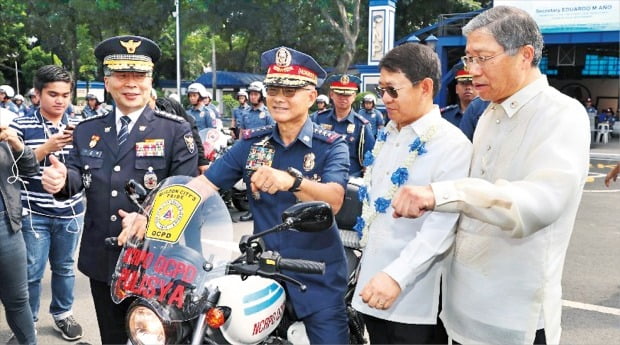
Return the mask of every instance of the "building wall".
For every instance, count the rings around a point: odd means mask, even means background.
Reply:
[[[562,92],[583,102],[589,97],[592,98],[593,104],[600,110],[610,107],[616,112],[619,108],[619,104],[618,100],[620,96],[620,81],[618,78],[574,79],[565,79],[559,80],[549,76],[549,83]]]

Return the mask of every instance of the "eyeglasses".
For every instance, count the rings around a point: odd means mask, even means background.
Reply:
[[[399,88],[395,88],[391,86],[390,86],[383,88],[379,86],[376,86],[375,89],[377,95],[378,95],[381,99],[386,92],[390,97],[395,99],[399,97],[398,91],[408,87],[409,86],[404,86]],[[413,87],[414,86],[421,82],[423,80],[418,80],[414,82],[413,82],[411,86]]]
[[[462,56],[461,59],[464,65],[464,68],[467,69],[469,68],[473,65],[477,65],[481,67],[483,67],[485,63],[494,58],[501,55],[506,53],[506,51],[497,54],[493,56]]]
[[[267,87],[266,90],[268,96],[276,96],[280,94],[280,91],[285,97],[289,98],[294,97],[298,90],[302,90],[311,91],[311,89],[305,88],[280,87]]]

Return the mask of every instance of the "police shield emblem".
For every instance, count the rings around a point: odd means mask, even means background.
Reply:
[[[283,47],[276,52],[275,57],[275,64],[279,67],[285,67],[290,66],[292,59],[291,53],[290,53],[288,49],[287,49]]]
[[[314,153],[310,152],[311,153],[307,153],[304,157],[303,165],[303,169],[306,171],[312,171],[310,170],[314,169],[315,163],[315,157]]]
[[[347,133],[350,133],[348,134],[354,133],[355,129],[355,124],[349,124],[346,129]]]
[[[343,85],[349,84],[350,80],[349,76],[345,74],[343,75],[342,75],[340,79],[340,83],[345,84]]]

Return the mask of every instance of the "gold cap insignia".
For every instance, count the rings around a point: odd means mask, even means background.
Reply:
[[[340,79],[340,83],[345,84],[349,84],[350,80],[349,76],[345,74],[346,75],[342,75]]]
[[[136,49],[136,48],[140,46],[142,42],[140,41],[129,40],[127,41],[120,41],[120,44],[125,48],[126,48],[128,54],[134,54]]]
[[[291,54],[288,49],[287,49],[283,47],[276,52],[275,57],[275,64],[279,67],[285,67],[290,66],[291,62],[292,62],[292,58]]]

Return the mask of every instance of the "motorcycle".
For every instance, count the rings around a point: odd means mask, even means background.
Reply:
[[[281,231],[317,232],[328,228],[335,221],[330,206],[323,202],[310,202],[295,204],[283,213],[281,224],[258,234],[242,236],[238,246],[232,244],[232,223],[224,203],[217,192],[211,190],[209,197],[203,197],[188,185],[189,177],[176,176],[165,179],[146,197],[140,208],[147,221],[144,238],[133,237],[123,246],[112,278],[111,291],[112,298],[117,304],[129,297],[134,298],[126,318],[126,326],[131,344],[176,344],[180,343],[203,344],[291,344],[275,331],[287,314],[286,293],[281,282],[288,281],[304,291],[305,285],[282,272],[287,271],[311,274],[324,274],[325,263],[296,259],[283,258],[276,252],[266,251],[261,238],[268,234]],[[138,183],[129,182],[127,189],[131,199],[137,203],[145,193]],[[105,242],[112,245],[117,240],[110,238]]]

